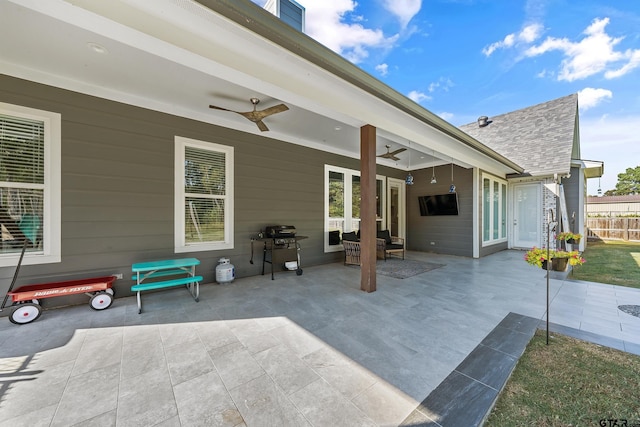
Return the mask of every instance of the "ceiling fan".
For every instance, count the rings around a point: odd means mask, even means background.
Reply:
[[[389,150],[391,146],[390,145],[386,145],[387,151],[386,153],[376,156],[378,157],[395,160],[396,161],[401,159],[396,156],[396,154],[406,151],[406,148],[401,148],[391,152]]]
[[[228,111],[233,112],[239,114],[243,116],[249,120],[255,123],[261,131],[267,131],[269,130],[262,120],[267,117],[274,114],[278,113],[283,112],[289,109],[285,104],[279,104],[275,106],[267,108],[263,110],[257,111],[256,107],[260,100],[254,97],[255,98],[250,98],[250,101],[253,105],[253,111],[245,112],[241,112],[228,109],[212,105],[209,106],[210,108],[224,111]]]

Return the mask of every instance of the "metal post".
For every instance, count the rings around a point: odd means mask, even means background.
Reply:
[[[551,221],[548,222],[547,233],[547,260],[546,283],[546,345],[550,344],[549,343],[549,318],[550,296],[550,277],[549,272],[552,265],[552,259],[550,259],[550,238],[551,232],[555,230],[557,224],[554,220],[554,216],[552,208],[549,210],[550,213]]]

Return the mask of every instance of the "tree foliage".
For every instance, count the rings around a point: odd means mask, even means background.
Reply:
[[[614,190],[610,190],[605,193],[605,195],[635,195],[640,194],[640,166],[636,166],[635,168],[627,168],[625,172],[618,174],[618,181]]]

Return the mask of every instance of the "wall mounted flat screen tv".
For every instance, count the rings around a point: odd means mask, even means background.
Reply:
[[[423,196],[419,196],[420,216],[447,215],[458,215],[458,202],[457,193],[447,193],[447,194]]]

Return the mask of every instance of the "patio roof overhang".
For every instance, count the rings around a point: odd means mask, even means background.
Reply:
[[[584,170],[585,178],[597,178],[601,177],[604,173],[604,161],[595,161],[589,160],[579,159],[572,162],[579,167]]]
[[[387,143],[395,148],[410,147],[401,160],[396,162],[378,159],[379,164],[405,170],[452,162],[464,167],[477,167],[501,176],[522,172],[522,168],[368,74],[309,37],[296,31],[248,0],[153,1],[127,0],[100,2],[89,0],[1,0],[3,13],[0,17],[0,31],[4,38],[13,42],[3,44],[0,59],[0,72],[9,75],[109,99],[352,157],[359,158],[360,128],[369,124],[377,129],[376,152],[383,152]],[[261,134],[254,124],[237,115],[208,109],[209,104],[222,105],[232,110],[249,111],[251,97],[260,97],[265,108],[282,101],[290,107],[288,112],[267,118],[271,132]]]

